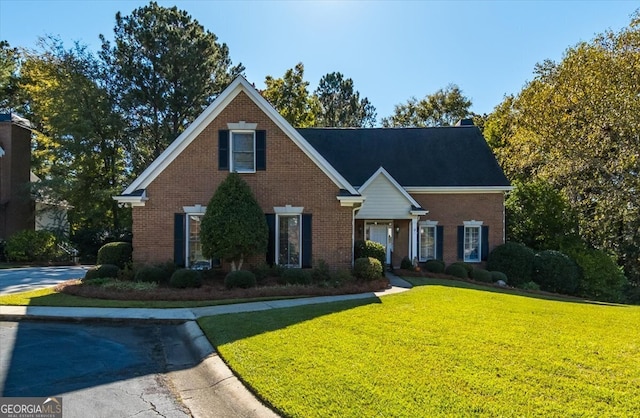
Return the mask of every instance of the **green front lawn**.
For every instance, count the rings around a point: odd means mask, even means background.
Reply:
[[[485,290],[472,285],[457,287],[435,281],[405,293],[375,299],[203,318],[200,325],[227,363],[258,395],[287,417],[334,417],[535,416],[620,416],[640,416],[640,307],[614,306],[550,300]]]

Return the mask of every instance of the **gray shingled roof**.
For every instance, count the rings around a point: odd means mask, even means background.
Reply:
[[[458,126],[456,127],[418,128],[307,128],[297,130],[332,166],[354,186],[361,186],[381,165],[402,187],[509,186],[509,183],[477,126]]]

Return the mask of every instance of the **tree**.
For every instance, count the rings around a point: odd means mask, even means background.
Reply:
[[[450,126],[454,125],[460,120],[468,117],[472,115],[469,109],[472,104],[470,100],[462,94],[462,92],[458,86],[454,84],[450,84],[445,89],[441,89],[433,94],[426,96],[423,100],[418,100],[414,97],[410,98],[406,104],[395,105],[394,115],[382,119],[382,125],[385,127],[417,127]]]
[[[114,105],[102,81],[100,62],[85,47],[78,45],[71,49],[65,49],[61,42],[54,38],[40,40],[39,51],[27,51],[21,70],[21,88],[26,99],[27,116],[35,127],[32,170],[42,179],[36,191],[42,198],[68,202],[72,208],[69,212],[69,220],[73,230],[83,228],[118,229],[130,226],[127,218],[128,210],[119,207],[111,197],[120,192],[126,179],[125,159],[122,121],[113,110]]]
[[[102,46],[101,56],[110,68],[112,92],[117,94],[120,109],[129,126],[127,134],[133,140],[127,145],[132,157],[133,170],[136,174],[149,165],[203,110],[234,78],[244,70],[242,64],[233,67],[226,44],[219,44],[215,35],[205,29],[187,13],[175,7],[168,8],[159,6],[155,1],[146,6],[135,9],[128,17],[117,13],[113,47],[101,34]]]
[[[535,250],[558,250],[564,245],[577,240],[577,221],[566,198],[550,184],[542,180],[535,180],[528,183],[517,181],[513,182],[515,187],[505,202],[507,217],[507,240],[522,243]]]
[[[0,41],[0,112],[9,112],[20,105],[20,103],[17,97],[19,90],[19,77],[18,73],[20,61],[20,54],[17,48],[11,48],[7,41]]]
[[[240,270],[245,258],[255,254],[266,253],[268,242],[268,228],[265,216],[248,185],[238,173],[230,173],[220,185],[212,197],[201,222],[201,235],[204,257],[219,258],[231,263],[232,271]]]
[[[505,125],[498,129],[499,135],[488,138],[493,147],[499,144],[500,163],[511,178],[537,178],[546,180],[566,196],[572,208],[578,213],[580,234],[593,248],[614,250],[629,279],[640,284],[640,182],[640,84],[637,79],[640,72],[640,14],[636,12],[629,26],[616,33],[610,30],[597,36],[592,42],[582,42],[566,51],[561,62],[546,61],[536,66],[536,76],[509,104],[505,99],[498,119]]]
[[[376,114],[375,107],[371,104],[367,98],[360,99],[360,95],[358,91],[354,91],[353,82],[352,78],[344,79],[342,74],[338,72],[333,72],[322,77],[317,88],[314,93],[320,102],[321,108],[320,113],[317,117],[317,122],[316,126],[329,127],[373,127],[376,122]]]
[[[308,91],[309,82],[304,81],[304,64],[298,63],[294,69],[287,70],[283,78],[276,79],[269,75],[265,79],[266,88],[261,93],[270,104],[293,126],[299,128],[311,127],[316,126],[316,117],[320,112],[320,104],[315,96],[310,95]]]

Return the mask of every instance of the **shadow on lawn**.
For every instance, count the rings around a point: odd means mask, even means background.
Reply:
[[[205,317],[197,321],[210,341],[216,346],[222,345],[253,336],[281,329],[323,316],[332,314],[362,306],[383,303],[380,299],[372,294],[371,298],[367,298],[325,303],[270,310]]]
[[[547,300],[574,303],[621,307],[629,307],[629,305],[583,299],[581,298],[547,292],[521,289],[508,287],[500,287],[496,285],[445,278],[415,277],[403,277],[414,286],[431,286],[435,285],[476,290],[504,294]]]

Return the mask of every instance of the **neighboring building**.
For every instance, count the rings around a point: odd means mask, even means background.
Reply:
[[[266,216],[270,232],[268,254],[249,260],[249,265],[265,262],[305,268],[322,259],[334,267],[348,267],[352,265],[354,241],[368,238],[382,243],[387,250],[387,261],[397,267],[404,256],[422,261],[435,257],[449,263],[458,260],[481,263],[492,248],[504,242],[504,195],[511,187],[477,127],[468,125],[440,128],[338,129],[294,129],[243,77],[239,77],[120,195],[113,198],[133,207],[133,233],[134,261],[144,263],[172,260],[181,265],[191,266],[204,261],[200,250],[199,223],[213,194],[229,171],[239,172],[252,189]]]
[[[31,126],[28,120],[21,118],[14,114],[0,114],[0,164],[0,239],[6,239],[16,232],[26,229],[35,229],[35,203],[31,197],[30,180],[31,145]]]

